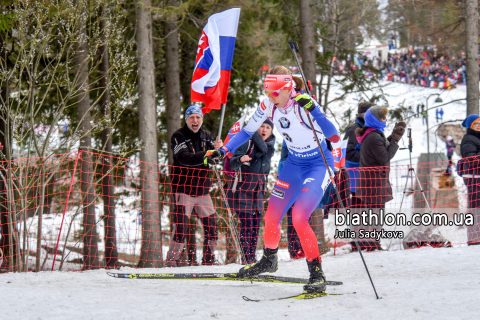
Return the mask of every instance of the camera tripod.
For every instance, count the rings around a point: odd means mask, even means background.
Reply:
[[[412,154],[413,146],[412,141],[411,128],[408,128],[407,131],[408,142],[409,158],[409,164],[407,176],[400,205],[399,212],[401,211],[406,194],[407,195],[413,194],[414,198],[416,193],[420,192],[422,195],[426,205],[431,215],[432,211],[429,202],[425,194],[425,190],[422,187],[421,181],[420,181],[412,164]],[[408,192],[407,189],[410,178],[411,186]],[[415,190],[416,188],[415,181],[418,185],[421,190]],[[415,207],[415,199],[413,199],[413,210]],[[391,240],[387,250],[390,249],[392,242]],[[395,227],[394,231],[396,229],[396,225]]]

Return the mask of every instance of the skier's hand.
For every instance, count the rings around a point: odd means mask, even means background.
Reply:
[[[303,107],[310,112],[315,108],[315,104],[313,100],[310,96],[306,94],[302,94],[298,93],[294,99],[299,105]]]
[[[206,166],[208,162],[213,163],[218,160],[221,160],[224,156],[225,155],[221,152],[217,150],[208,150],[205,155],[204,158],[204,163]]]

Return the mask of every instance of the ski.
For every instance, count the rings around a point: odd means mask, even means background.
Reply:
[[[237,273],[144,273],[116,273],[106,272],[109,276],[117,278],[138,279],[183,280],[213,280],[236,281],[261,282],[272,283],[281,283],[304,284],[308,283],[308,279],[288,277],[265,275],[261,275],[251,278],[240,278]],[[325,281],[326,285],[334,286],[343,285],[343,282],[337,281]]]
[[[291,299],[299,299],[304,300],[311,299],[328,296],[338,296],[343,294],[333,294],[322,292],[312,292],[304,291],[300,294],[299,294],[291,296],[276,298],[270,299],[251,299],[245,296],[241,297],[246,301],[254,302],[269,301],[273,301]]]

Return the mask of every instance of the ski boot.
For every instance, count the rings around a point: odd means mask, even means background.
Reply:
[[[169,251],[167,253],[167,260],[165,264],[165,267],[177,267],[183,251],[184,245],[184,243],[178,243],[172,242],[170,245]]]
[[[277,254],[278,248],[272,249],[265,248],[264,253],[260,261],[246,266],[240,269],[237,275],[241,278],[249,277],[253,277],[262,273],[268,272],[273,273],[277,271],[278,267],[278,258]]]
[[[325,292],[326,287],[324,274],[322,270],[321,264],[318,259],[318,257],[311,262],[310,263],[307,259],[308,268],[310,273],[310,277],[308,283],[303,288],[305,291],[310,292]]]

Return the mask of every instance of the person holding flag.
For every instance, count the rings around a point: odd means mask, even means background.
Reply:
[[[292,216],[294,226],[298,234],[305,253],[310,274],[308,284],[304,286],[304,290],[311,292],[325,292],[325,278],[321,265],[321,260],[316,236],[308,222],[310,216],[322,198],[324,191],[331,182],[327,170],[333,170],[334,164],[333,157],[327,146],[327,139],[333,142],[339,142],[339,134],[334,125],[327,119],[320,106],[313,98],[303,92],[305,85],[301,77],[295,76],[284,66],[277,66],[269,70],[264,82],[264,89],[267,96],[259,105],[249,122],[236,136],[220,149],[208,151],[205,156],[205,161],[222,158],[229,152],[234,151],[248,140],[268,118],[273,123],[286,142],[289,151],[289,155],[272,191],[265,217],[264,242],[265,246],[262,258],[259,262],[243,267],[238,273],[240,277],[252,277],[265,272],[275,272],[278,268],[278,259],[277,255],[279,242],[281,235],[280,224],[288,209],[295,203]],[[308,121],[307,112],[314,116],[313,125],[327,161],[329,168],[325,167],[323,159]]]
[[[209,194],[211,183],[208,164],[204,163],[203,159],[208,149],[217,149],[224,144],[218,137],[214,140],[210,132],[202,128],[203,120],[203,113],[199,106],[191,105],[185,112],[185,125],[173,133],[170,146],[173,153],[173,162],[171,178],[172,193],[175,197],[175,209],[171,214],[173,228],[171,234],[165,267],[178,267],[184,247],[184,243],[191,214],[194,209],[196,214],[201,220],[203,227],[204,239],[202,265],[215,265],[215,257],[214,253],[218,234],[215,217],[215,209]]]

